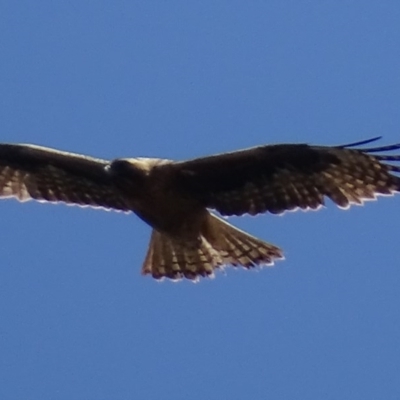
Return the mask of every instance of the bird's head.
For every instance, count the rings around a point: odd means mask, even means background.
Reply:
[[[112,161],[107,168],[109,174],[115,179],[120,182],[124,185],[128,184],[132,184],[136,186],[143,184],[146,179],[151,171],[152,167],[151,159],[137,158],[120,158]]]
[[[144,175],[148,175],[153,166],[152,159],[146,158],[121,158],[113,160],[110,164],[109,169],[110,173],[118,175],[123,174],[130,174],[132,173],[137,174],[139,173]]]

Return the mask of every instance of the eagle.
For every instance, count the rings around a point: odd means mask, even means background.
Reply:
[[[274,245],[243,232],[210,211],[215,210],[222,216],[256,215],[263,213],[280,214],[288,210],[316,210],[323,206],[326,197],[343,209],[355,204],[361,205],[366,200],[375,199],[377,195],[389,195],[400,191],[400,167],[392,163],[400,161],[400,155],[388,155],[387,152],[400,149],[400,144],[378,147],[364,147],[381,137],[338,146],[314,146],[306,144],[281,144],[267,145],[183,161],[153,158],[118,158],[110,161],[29,144],[0,144],[0,197],[26,201],[32,199],[42,202],[59,203],[134,213],[152,228],[150,243],[142,268],[142,274],[151,274],[154,279],[168,278],[175,281],[184,278],[195,281],[202,277],[214,277],[214,271],[228,265],[249,268],[273,264],[275,260],[283,258],[282,250]]]

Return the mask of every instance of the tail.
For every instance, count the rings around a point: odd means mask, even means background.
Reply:
[[[272,265],[275,259],[283,258],[281,250],[275,246],[254,237],[238,229],[214,215],[208,214],[201,233],[195,242],[190,242],[174,238],[157,230],[153,230],[149,248],[142,270],[142,274],[150,274],[157,280],[165,277],[175,280],[183,278],[197,280],[201,277],[213,277],[215,269],[225,265],[242,266],[248,269],[257,266]]]

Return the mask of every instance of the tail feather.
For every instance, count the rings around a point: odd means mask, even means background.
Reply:
[[[227,254],[223,259],[224,263],[236,266],[240,265],[246,268],[250,268],[259,265],[273,265],[275,259],[279,259],[283,258],[282,251],[277,247],[271,244],[267,243],[236,228],[219,218],[212,216],[211,224],[214,225],[214,229],[220,233],[220,236],[223,242],[220,250],[224,256],[226,252]]]
[[[209,214],[200,235],[195,241],[191,241],[175,238],[163,233],[153,230],[147,255],[142,270],[142,274],[151,274],[154,278],[159,279],[166,277],[174,280],[178,280],[184,277],[193,280],[197,280],[201,277],[213,277],[215,269],[220,268],[224,265],[242,266],[248,269],[256,266],[267,265],[272,265],[275,259],[283,258],[281,250],[275,246],[254,237],[234,227],[216,216]]]

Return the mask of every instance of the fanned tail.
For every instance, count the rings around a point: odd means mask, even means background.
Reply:
[[[197,280],[201,277],[213,277],[214,270],[225,265],[242,266],[248,269],[257,266],[272,265],[275,259],[283,258],[281,250],[277,247],[254,237],[238,229],[214,215],[208,214],[199,237],[194,241],[188,241],[174,238],[157,230],[153,230],[147,255],[142,270],[142,274],[151,274],[156,280],[166,277],[173,280],[178,280],[184,277],[191,280]]]

